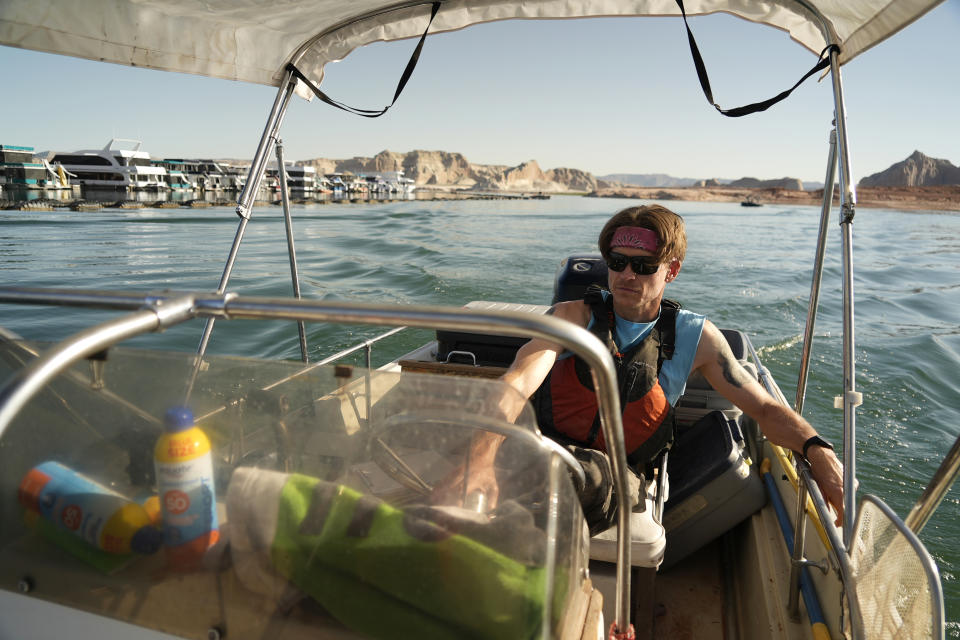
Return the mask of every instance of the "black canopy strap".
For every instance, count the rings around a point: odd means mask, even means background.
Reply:
[[[301,72],[292,62],[285,68],[301,81],[322,101],[335,107],[360,116],[371,118],[379,117],[387,112],[396,102],[406,85],[412,73],[418,62],[420,54],[430,27],[441,5],[441,2],[433,2],[429,22],[411,56],[401,76],[392,101],[389,105],[379,110],[374,110],[355,108],[331,98]]]
[[[789,96],[796,88],[808,78],[828,66],[830,62],[828,55],[831,50],[840,51],[839,47],[834,44],[830,44],[822,50],[817,64],[809,71],[792,87],[769,99],[759,102],[731,109],[722,109],[714,100],[705,65],[689,25],[682,0],[676,0],[683,17],[688,37],[691,53],[702,89],[708,101],[722,114],[729,117],[739,117],[765,110]]]

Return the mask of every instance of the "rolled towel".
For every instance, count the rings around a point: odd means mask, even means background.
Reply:
[[[276,570],[271,559],[271,550],[276,533],[282,490],[289,476],[283,473],[240,466],[234,471],[227,492],[227,521],[229,526],[230,554],[236,574],[245,587],[282,606],[299,599],[301,592]]]
[[[235,567],[243,583],[279,601],[290,595],[281,576],[312,597],[347,627],[377,638],[531,638],[542,625],[545,591],[543,567],[530,566],[411,511],[404,511],[347,487],[306,476],[240,468],[233,475],[227,498]],[[566,585],[556,584],[558,601],[562,603]]]

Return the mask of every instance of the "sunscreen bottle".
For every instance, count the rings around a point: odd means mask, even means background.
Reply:
[[[165,430],[155,446],[155,466],[162,514],[164,542],[170,564],[175,568],[190,569],[198,567],[207,549],[215,544],[219,538],[214,481],[210,442],[202,430],[194,424],[193,413],[187,407],[173,407],[165,415]]]
[[[139,504],[58,462],[47,461],[31,469],[21,481],[18,492],[18,500],[28,510],[39,514],[58,528],[74,534],[97,549],[116,554],[152,554],[161,547],[162,534],[155,528],[147,511]]]

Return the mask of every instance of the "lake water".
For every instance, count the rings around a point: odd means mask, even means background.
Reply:
[[[567,254],[596,253],[596,235],[609,214],[631,203],[626,200],[556,197],[546,201],[414,201],[364,205],[335,204],[292,207],[303,297],[378,302],[461,305],[471,300],[507,300],[549,305],[557,262]],[[865,396],[857,418],[860,492],[877,494],[904,517],[960,431],[960,328],[960,215],[861,208],[854,223],[857,329],[857,387]],[[94,213],[0,211],[0,275],[9,285],[150,290],[215,290],[239,220],[231,208],[104,210]],[[668,295],[724,327],[740,328],[748,334],[788,397],[793,398],[820,214],[818,207],[768,206],[746,209],[736,204],[670,202],[686,218],[690,248],[679,279],[667,287]],[[840,231],[833,212],[805,414],[828,439],[841,442],[841,412],[834,409],[832,398],[841,393]],[[255,209],[228,289],[250,295],[287,296],[292,292],[282,212],[277,206]],[[947,601],[950,638],[960,638],[960,552],[955,543],[960,505],[955,487],[920,536],[939,563]],[[297,328],[285,322],[218,322],[210,346],[211,353],[298,359]],[[0,325],[33,339],[60,339],[111,315],[104,312],[0,305]],[[334,327],[311,323],[307,328],[312,360],[383,332],[372,327]],[[195,350],[203,324],[196,321],[129,344]],[[376,365],[400,355],[427,336],[423,331],[409,338],[387,340],[375,353]]]

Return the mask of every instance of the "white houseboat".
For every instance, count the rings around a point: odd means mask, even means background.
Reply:
[[[404,171],[398,170],[396,171],[384,171],[380,174],[389,186],[392,193],[408,194],[413,192],[416,188],[415,181],[404,176]]]
[[[308,193],[313,194],[317,189],[318,183],[316,170],[315,166],[284,163],[288,188],[293,192],[300,194]],[[278,170],[276,168],[276,162],[274,166],[267,169],[267,176],[279,180]]]
[[[381,174],[377,173],[378,174],[367,174],[362,176],[368,191],[372,195],[389,195],[392,191],[391,187],[384,179]]]
[[[166,169],[152,165],[149,153],[141,150],[142,145],[140,141],[114,138],[103,149],[83,150],[68,152],[55,152],[50,162],[61,164],[65,170],[75,175],[78,183],[86,187],[137,190],[166,190],[170,188],[167,181]],[[131,149],[118,148],[118,143],[130,143]]]
[[[218,164],[223,174],[225,189],[231,191],[241,191],[245,185],[250,166],[248,165],[238,165],[222,162]]]
[[[173,191],[190,191],[196,189],[197,185],[188,177],[184,161],[180,160],[162,159],[154,160],[154,165],[165,169],[169,188]]]
[[[348,191],[347,182],[348,184],[348,179],[346,175],[341,173],[326,173],[323,178],[334,195],[342,195]]]

